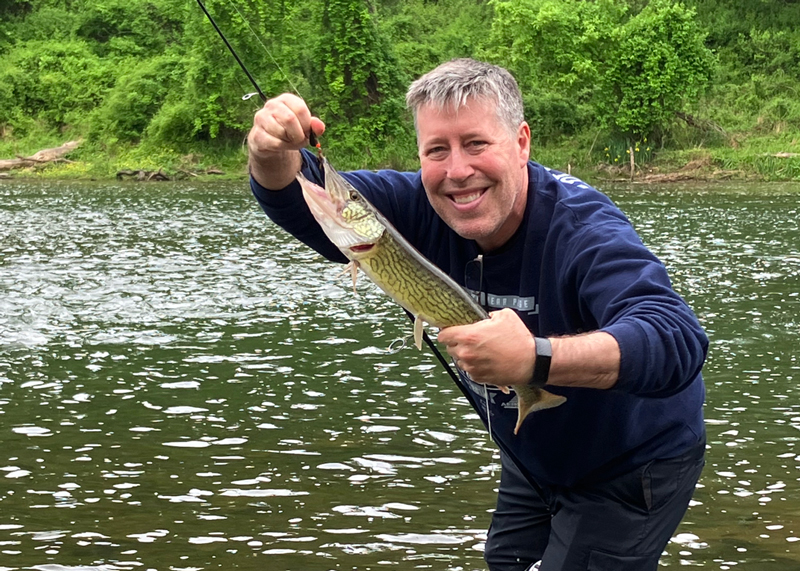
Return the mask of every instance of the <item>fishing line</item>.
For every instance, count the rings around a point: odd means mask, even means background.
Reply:
[[[247,76],[253,86],[263,101],[266,102],[267,98],[256,81],[251,74],[225,36],[201,0],[197,0],[197,2],[220,37],[223,41],[230,52],[234,57],[241,68]]]
[[[302,98],[301,94],[295,84],[291,80],[274,57],[271,51],[267,47],[259,35],[240,11],[233,2],[232,0],[229,0],[229,3],[233,8],[251,32],[267,54],[272,62],[296,94]]]
[[[267,102],[267,97],[242,61],[217,24],[201,0],[196,1],[226,46],[248,78],[263,102]],[[252,28],[235,6],[231,4],[262,46],[266,51],[279,71],[296,92],[302,98],[296,88],[283,70]],[[318,153],[321,153],[321,147],[312,129],[309,129],[309,143],[317,149]]]
[[[443,356],[425,331],[422,336],[426,344],[431,350],[439,362],[473,407],[477,409],[476,404],[471,396],[462,385],[461,381],[458,376],[453,370],[448,362]],[[489,435],[491,440],[496,442],[491,431],[491,423],[488,405],[488,394],[487,397],[487,414]],[[406,314],[413,323],[416,320],[412,313],[403,308]],[[486,389],[486,384],[483,388]]]
[[[487,416],[487,426],[489,434],[491,440],[494,441],[491,425],[491,413],[489,405],[490,404],[488,392],[488,387],[485,383],[483,386],[484,392],[484,397],[486,406]]]

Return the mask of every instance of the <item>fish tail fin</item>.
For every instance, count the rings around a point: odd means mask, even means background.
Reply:
[[[519,401],[518,408],[518,420],[513,433],[516,435],[525,419],[530,413],[545,409],[557,407],[566,402],[567,398],[560,395],[556,395],[547,391],[539,389],[534,389],[529,393],[518,394]]]

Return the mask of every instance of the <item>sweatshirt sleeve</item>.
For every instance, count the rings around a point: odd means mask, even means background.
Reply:
[[[591,314],[599,329],[612,335],[619,343],[621,358],[619,377],[615,389],[646,397],[664,397],[681,391],[700,374],[708,349],[708,339],[694,313],[672,286],[665,267],[643,244],[627,218],[615,208],[601,208],[573,220],[575,232],[571,237],[563,259],[571,260],[564,270],[567,281],[577,293],[581,312]]]

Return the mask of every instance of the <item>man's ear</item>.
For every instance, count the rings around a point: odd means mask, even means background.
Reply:
[[[517,140],[519,147],[519,157],[522,165],[526,165],[530,157],[530,153],[531,133],[530,128],[527,122],[523,121],[518,128],[517,136]]]

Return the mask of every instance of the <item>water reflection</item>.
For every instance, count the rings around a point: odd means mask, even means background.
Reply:
[[[389,354],[387,348],[411,329],[404,316],[374,288],[362,283],[356,297],[340,271],[268,224],[242,186],[56,185],[6,183],[0,187],[0,525],[0,569],[76,570],[257,568],[327,570],[393,566],[456,570],[483,569],[481,551],[499,473],[495,451],[468,405],[428,354],[409,349]],[[709,462],[690,511],[662,562],[667,568],[689,565],[720,569],[790,570],[800,566],[800,498],[797,491],[800,451],[795,450],[800,420],[795,387],[800,260],[796,189],[674,188],[664,189],[610,189],[702,319],[713,341],[707,367]]]

